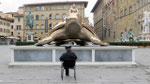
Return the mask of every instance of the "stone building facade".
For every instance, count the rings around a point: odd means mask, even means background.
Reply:
[[[101,32],[97,32],[101,40],[108,42],[121,41],[121,33],[125,34],[124,35],[125,40],[128,41],[129,36],[128,32],[130,29],[134,33],[136,40],[139,37],[142,31],[143,27],[143,23],[142,19],[144,15],[143,15],[145,11],[150,11],[150,0],[98,0],[92,11],[93,12],[94,12],[94,20],[95,30],[99,29],[100,31]],[[103,20],[99,22],[98,22],[95,18],[98,18]],[[97,17],[96,14],[97,14],[103,17]],[[97,13],[97,10],[101,10],[103,11],[98,11]],[[101,25],[102,26],[97,26],[97,25]]]
[[[8,39],[10,43],[15,43],[17,41],[23,41],[23,36],[24,38],[23,33],[24,33],[23,28],[24,24],[23,26],[24,16],[24,7],[19,7],[19,10],[16,12],[9,12],[5,13],[1,12],[0,15],[3,20],[2,19],[1,23],[6,23],[6,20],[9,24],[10,25],[2,25],[0,26],[4,26],[0,28],[5,28],[7,26],[7,28],[9,32],[6,32],[5,33],[6,41],[4,43],[4,39],[0,41],[4,44],[6,44],[6,42]],[[4,33],[0,32],[0,35]],[[6,34],[7,33],[7,36]]]
[[[28,27],[26,25],[26,17],[29,13],[30,11],[34,16],[34,21],[33,32],[35,32],[35,36],[34,34],[35,39],[41,39],[49,35],[50,32],[53,27],[57,24],[65,19],[65,17],[67,17],[69,9],[71,8],[73,4],[75,4],[79,11],[79,15],[83,18],[85,18],[86,20],[87,22],[87,17],[86,19],[84,15],[85,8],[87,7],[88,2],[84,1],[68,1],[64,2],[55,2],[45,3],[41,3],[25,4],[24,7],[24,24],[23,22],[24,26],[23,27],[24,33],[23,37],[24,41],[28,40],[25,38],[27,38],[26,36],[29,31],[30,31]]]
[[[8,40],[9,42],[10,32],[10,25],[12,22],[12,20],[7,18],[4,18],[0,17],[0,44],[7,44]]]
[[[94,11],[94,23],[95,31],[101,40],[104,40],[103,36],[104,38],[103,33],[103,31],[102,33],[103,29],[103,17],[102,10],[103,12],[102,8],[104,7],[104,0],[98,0],[95,6],[92,11],[93,13]]]
[[[23,28],[24,24],[23,26],[24,20],[24,7],[19,7],[18,11],[16,12],[11,12],[5,13],[5,18],[9,18],[13,19],[13,21],[10,25],[10,33],[11,37],[15,38],[15,41],[17,38],[17,41],[23,41],[23,36],[24,38],[23,34],[24,32]]]
[[[14,20],[14,36],[20,39],[17,40],[22,41],[23,41],[23,36],[24,38],[23,33],[24,33],[23,28],[24,24],[23,26],[24,16],[23,14],[17,14],[13,17],[15,17]]]

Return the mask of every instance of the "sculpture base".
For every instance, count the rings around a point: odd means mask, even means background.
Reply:
[[[94,47],[90,46],[92,47],[73,47],[72,49],[76,54],[78,57],[77,64],[84,64],[82,65],[88,64],[86,65],[93,64],[104,64],[102,63],[111,64],[122,64],[120,63],[127,64],[135,64],[135,60],[134,49],[135,51],[136,47]],[[21,47],[12,47],[11,61],[10,65],[25,64],[38,64],[36,65],[45,64],[50,64],[54,65],[56,64],[60,64],[59,58],[65,51],[64,47],[43,47],[27,46],[23,46]]]
[[[34,32],[28,32],[27,35],[27,42],[34,42]]]

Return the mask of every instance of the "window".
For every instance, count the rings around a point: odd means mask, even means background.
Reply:
[[[133,11],[132,6],[130,6],[129,9],[129,13],[132,13]]]
[[[17,29],[16,27],[17,30],[21,30],[21,25],[17,25]]]
[[[20,22],[20,18],[18,18],[18,22]]]
[[[41,24],[41,29],[44,29],[44,24]]]
[[[41,15],[41,20],[44,20],[44,15]]]
[[[20,32],[18,32],[18,35],[20,35]]]
[[[104,13],[103,18],[103,24],[105,27],[107,22],[106,19],[106,13]]]
[[[110,30],[109,28],[108,33],[109,38],[111,36],[110,32],[111,34]]]
[[[57,4],[56,7],[57,11],[59,8],[59,6]]]
[[[50,10],[54,9],[53,8],[53,6],[50,6]]]
[[[52,29],[53,25],[51,24],[49,24],[49,29]]]
[[[39,29],[39,25],[37,23],[36,25],[36,29]]]
[[[114,13],[114,19],[116,22],[117,15],[116,17],[116,12],[114,10],[113,15]]]
[[[13,36],[13,32],[11,32],[11,36]]]
[[[64,5],[64,9],[66,9],[66,5]]]
[[[39,20],[39,15],[36,15],[36,20]]]
[[[1,27],[0,30],[1,33],[3,31]]]
[[[42,5],[41,10],[44,11],[45,9],[44,5],[43,7]]]
[[[28,7],[26,7],[26,11],[29,11],[31,9]]]
[[[120,14],[122,18],[123,14],[123,10],[121,10],[121,14]]]
[[[63,14],[62,18],[65,19],[66,18],[66,14]]]
[[[13,29],[13,25],[11,25],[11,29]]]
[[[49,16],[49,19],[53,19],[53,15],[51,13]]]
[[[125,15],[127,15],[127,9],[125,9]]]
[[[56,14],[56,18],[58,21],[59,17],[59,14]]]
[[[36,11],[40,10],[40,7],[38,5],[36,8]]]

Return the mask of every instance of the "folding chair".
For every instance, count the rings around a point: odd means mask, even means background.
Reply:
[[[61,66],[61,77],[63,81],[64,69],[66,68],[75,70],[74,71],[74,78],[76,81],[76,61],[74,60],[64,60],[64,61]]]

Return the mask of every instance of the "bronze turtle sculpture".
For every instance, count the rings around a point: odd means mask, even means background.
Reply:
[[[69,14],[67,18],[62,22],[61,22],[54,27],[51,32],[49,36],[41,40],[36,44],[34,45],[39,46],[50,43],[54,41],[54,42],[62,44],[68,42],[73,41],[77,43],[78,44],[82,45],[82,43],[89,42],[93,42],[95,44],[102,45],[104,46],[109,45],[107,43],[103,42],[99,39],[94,31],[90,26],[85,24],[79,16],[78,14],[78,10],[75,5],[72,6],[74,7],[69,10]]]

